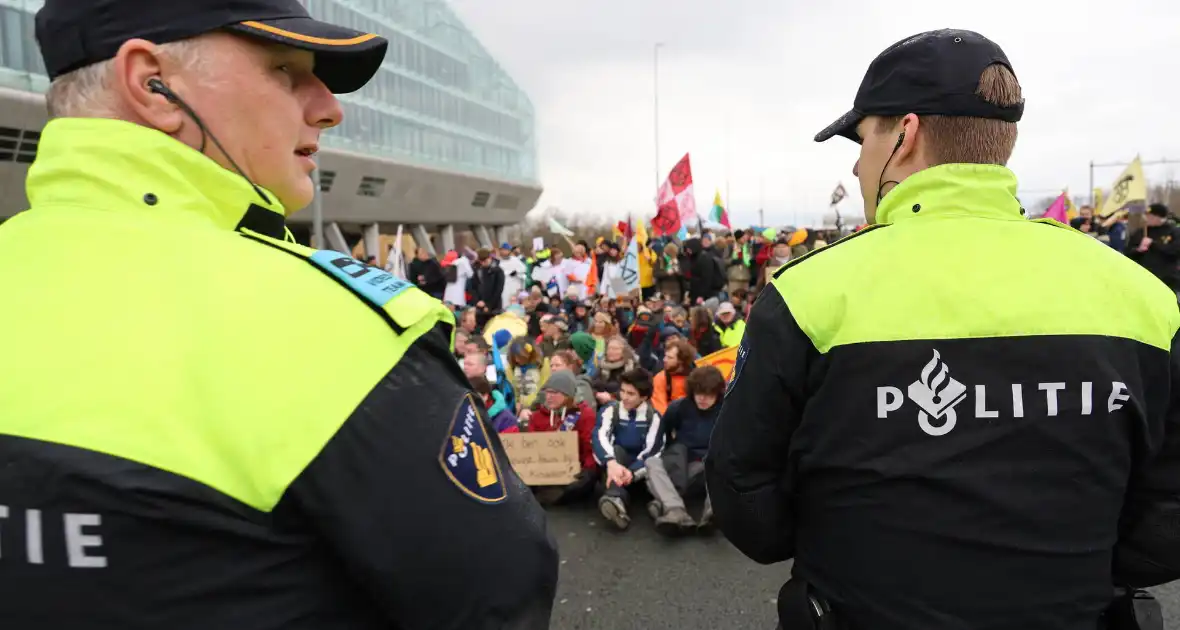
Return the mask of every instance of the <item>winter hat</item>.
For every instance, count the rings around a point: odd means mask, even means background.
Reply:
[[[596,341],[590,334],[583,332],[577,332],[570,336],[570,343],[575,352],[582,361],[588,361],[592,359],[596,351]]]
[[[726,302],[721,304],[717,310],[717,315],[728,314],[736,314],[736,309],[734,305],[730,302]]]
[[[555,370],[550,376],[542,388],[543,391],[554,391],[562,394],[570,398],[574,398],[576,394],[576,381],[573,372],[568,370]]]
[[[674,326],[668,325],[661,328],[661,336],[666,339],[673,336],[683,336],[683,333],[677,328]]]
[[[1165,204],[1159,203],[1154,203],[1149,206],[1148,213],[1164,218],[1167,218],[1169,214],[1169,209]]]
[[[493,340],[497,348],[504,348],[511,342],[513,337],[511,332],[506,329],[500,329],[493,334]]]

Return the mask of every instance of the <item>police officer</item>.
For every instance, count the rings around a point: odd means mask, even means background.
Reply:
[[[1180,293],[1180,229],[1169,217],[1169,208],[1161,203],[1152,203],[1147,209],[1144,220],[1146,224],[1144,228],[1135,230],[1129,237],[1126,249],[1126,255],[1152,273],[1175,291]]]
[[[882,630],[925,628],[1095,629],[1116,585],[1147,586],[1180,578],[1180,531],[1170,525],[1180,514],[1180,414],[1176,335],[1180,318],[1175,295],[1147,271],[1096,241],[1054,221],[1028,221],[1016,198],[1017,178],[1007,169],[1024,103],[1013,68],[999,46],[973,31],[943,30],[914,35],[888,48],[870,64],[851,111],[815,137],[818,142],[840,135],[861,145],[856,168],[871,227],[782,267],[753,308],[707,459],[707,481],[720,529],[742,552],[762,564],[794,559],[792,577],[779,596],[783,628],[811,627],[817,616],[831,627]],[[1079,282],[1043,269],[1094,269]],[[1117,301],[1094,286],[1120,287]]]
[[[547,628],[557,578],[557,556],[543,513],[508,461],[449,349],[454,321],[442,304],[402,280],[336,252],[316,251],[285,241],[284,216],[312,200],[311,159],[323,130],[341,123],[342,110],[333,93],[355,92],[375,74],[388,48],[384,38],[312,20],[298,0],[48,0],[36,17],[36,32],[52,84],[47,97],[52,114],[26,182],[32,208],[0,226],[0,290],[5,306],[0,345],[0,614],[5,628],[461,629]]]

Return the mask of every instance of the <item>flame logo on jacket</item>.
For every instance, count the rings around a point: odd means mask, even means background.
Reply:
[[[951,377],[949,367],[942,359],[938,351],[934,349],[933,357],[922,369],[919,380],[911,384],[908,389],[909,398],[932,418],[939,418],[952,411],[953,407],[965,398],[967,389],[962,383]]]

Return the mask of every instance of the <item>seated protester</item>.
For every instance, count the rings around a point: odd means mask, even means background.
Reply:
[[[621,530],[626,529],[631,521],[626,507],[629,501],[628,487],[647,476],[646,463],[661,452],[664,436],[660,416],[651,405],[652,380],[650,374],[640,367],[621,375],[620,400],[604,408],[593,435],[594,455],[599,464],[605,467],[603,494],[598,501],[601,515]]]
[[[508,406],[502,393],[493,389],[485,376],[475,376],[469,378],[473,391],[480,395],[486,409],[490,424],[497,433],[518,433],[519,429],[517,418]]]
[[[517,402],[524,408],[531,407],[540,390],[542,361],[539,347],[526,337],[518,337],[509,344],[507,353],[508,357],[507,374],[517,394]]]
[[[695,349],[684,338],[674,338],[665,344],[665,351],[663,369],[653,380],[653,392],[651,396],[652,404],[659,413],[665,413],[669,404],[687,396],[687,377],[695,367]]]
[[[724,347],[735,347],[739,346],[745,331],[746,324],[744,320],[738,318],[736,309],[732,303],[727,302],[719,306],[716,321],[716,327],[721,343]]]
[[[541,334],[540,347],[543,357],[551,357],[557,351],[565,347],[569,347],[568,330],[568,324],[564,317],[556,315],[544,315],[541,321]]]
[[[489,372],[488,355],[478,352],[469,352],[464,355],[462,364],[464,373],[467,377],[469,381],[477,377],[482,377],[487,380],[492,381],[490,377],[494,377],[494,369]]]
[[[597,343],[593,336],[585,332],[578,332],[571,335],[569,340],[573,349],[582,362],[582,371],[593,379],[597,374],[597,367],[595,364],[595,360],[597,348]]]
[[[581,361],[571,349],[564,349],[559,351],[551,358],[546,360],[542,367],[541,382],[546,383],[554,372],[561,370],[567,370],[574,374],[576,383],[575,404],[585,404],[597,414],[598,406],[592,381],[589,377],[581,372]],[[522,421],[526,421],[530,412],[541,408],[544,399],[539,394],[531,407],[523,409],[519,415]]]
[[[478,354],[484,356],[486,360],[490,363],[491,357],[491,350],[489,345],[479,334],[468,334],[466,341],[464,355],[473,354]]]
[[[487,354],[473,352],[464,355],[463,370],[469,381],[477,377],[482,377],[490,383],[493,389],[500,393],[510,410],[516,411],[516,393],[508,379],[502,377],[497,369],[489,363],[489,358]]]
[[[700,521],[694,521],[685,509],[684,497],[705,492],[704,463],[713,427],[721,408],[720,402],[727,384],[722,374],[715,366],[704,366],[693,370],[687,380],[688,396],[670,404],[663,418],[665,446],[660,456],[648,461],[649,479],[648,484],[655,498],[649,505],[649,512],[655,518],[656,530],[665,535],[674,535],[696,528],[706,532],[712,527],[712,506],[707,496]]]
[[[455,331],[453,353],[459,365],[462,365],[464,356],[467,348],[468,334],[464,331],[460,329]]]
[[[540,396],[541,406],[531,412],[526,427],[528,432],[572,431],[578,433],[578,445],[581,470],[574,482],[554,493],[539,494],[538,499],[544,498],[546,503],[566,503],[591,496],[598,476],[598,465],[591,445],[595,422],[595,413],[587,404],[575,402],[576,380],[573,372],[560,368],[552,374],[542,387]]]
[[[617,398],[622,374],[638,367],[634,354],[624,338],[616,335],[606,341],[605,351],[598,361],[598,373],[593,382],[597,400],[602,404],[608,403]]]
[[[689,341],[693,345],[700,356],[705,356],[721,350],[723,347],[720,334],[720,330],[715,327],[713,319],[707,307],[700,306],[691,308],[690,314],[691,328]]]

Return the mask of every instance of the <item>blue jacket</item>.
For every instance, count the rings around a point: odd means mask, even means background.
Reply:
[[[700,410],[691,396],[672,402],[667,408],[663,421],[668,444],[682,444],[687,448],[690,461],[703,460],[708,452],[709,444],[714,425],[721,409],[720,400],[707,410]]]
[[[644,468],[647,458],[658,455],[662,451],[664,439],[661,417],[651,405],[650,401],[646,401],[633,411],[627,411],[620,402],[614,402],[603,409],[594,431],[593,444],[594,455],[598,463],[604,467],[609,460],[615,459],[615,445],[619,446],[636,458],[629,467],[633,472]]]

